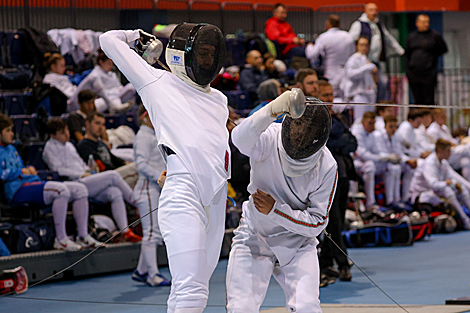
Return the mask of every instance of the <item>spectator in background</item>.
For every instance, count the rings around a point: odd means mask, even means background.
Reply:
[[[132,242],[140,241],[141,237],[136,235],[129,229],[127,229],[128,223],[126,208],[124,200],[128,202],[132,205],[135,205],[132,190],[129,186],[116,171],[108,171],[100,173],[93,173],[89,166],[81,159],[74,145],[69,142],[70,136],[66,122],[62,119],[58,117],[54,117],[47,122],[47,126],[49,130],[50,138],[46,143],[43,153],[43,159],[50,169],[59,173],[59,175],[73,181],[80,182],[86,186],[88,193],[88,197],[95,201],[102,203],[111,203],[111,211],[119,230],[121,230],[124,240]]]
[[[394,110],[394,108],[390,106],[383,106],[377,105],[375,108],[376,115],[377,113],[375,124],[375,129],[381,131],[385,131],[385,123],[384,118],[389,115],[395,115]]]
[[[81,90],[78,95],[78,100],[80,107],[80,109],[73,113],[71,113],[67,119],[68,124],[68,128],[70,132],[71,138],[76,145],[80,140],[82,140],[86,132],[86,119],[87,115],[96,110],[95,105],[96,94],[90,90]],[[105,128],[103,128],[103,132],[101,136],[106,143],[108,139]]]
[[[70,251],[76,251],[82,248],[89,248],[97,247],[98,243],[88,234],[88,215],[89,211],[88,202],[88,192],[86,187],[82,183],[76,182],[68,182],[42,181],[37,175],[36,169],[32,166],[25,167],[22,160],[14,146],[12,144],[14,136],[12,119],[0,113],[0,177],[4,184],[4,190],[7,201],[12,205],[16,205],[24,203],[39,205],[52,205],[52,213],[55,227],[56,237],[53,245],[55,249]],[[77,225],[78,235],[76,242],[72,241],[67,235],[66,230],[66,223],[68,202],[72,202],[73,211],[73,215]]]
[[[268,79],[269,79],[268,74],[264,71],[263,66],[263,59],[260,52],[256,50],[252,50],[247,53],[245,69],[241,70],[240,77],[238,83],[241,89],[241,90],[249,92],[250,98],[254,103],[257,99],[257,89],[260,83]]]
[[[452,169],[449,164],[448,160],[451,155],[451,151],[452,143],[443,139],[439,139],[436,143],[435,151],[430,155],[418,169],[413,177],[411,185],[411,198],[412,202],[427,203],[436,206],[442,202],[441,196],[448,200],[452,205],[459,215],[463,223],[463,229],[470,230],[470,219],[466,214],[462,207],[461,203],[465,204],[467,208],[470,207],[470,183]]]
[[[283,79],[284,77],[283,73],[280,73],[276,67],[275,63],[276,59],[273,54],[272,54],[268,52],[263,55],[264,63],[263,61],[265,71],[270,79]]]
[[[344,74],[344,67],[349,58],[355,51],[355,46],[354,41],[349,33],[340,29],[340,20],[338,15],[330,15],[325,24],[327,31],[323,33],[316,39],[315,44],[309,43],[306,48],[306,55],[312,65],[321,58],[325,69],[325,76],[333,87],[334,95],[338,102],[342,102],[343,98],[340,86],[341,81]]]
[[[409,193],[411,180],[414,170],[417,166],[417,158],[411,158],[404,154],[400,140],[395,134],[398,127],[397,118],[393,115],[388,115],[384,117],[385,127],[385,131],[374,131],[374,138],[375,144],[374,149],[378,154],[380,158],[376,165],[376,175],[383,175],[385,188],[386,204],[403,208],[402,204],[409,200]],[[403,174],[402,182],[400,191],[400,182],[401,174]]]
[[[57,53],[46,53],[44,56],[44,65],[47,71],[47,73],[44,78],[43,81],[44,84],[48,84],[52,87],[54,87],[63,93],[68,99],[72,98],[74,94],[78,87],[74,85],[69,80],[68,76],[64,75],[66,69],[65,60],[63,56]]]
[[[345,217],[345,213],[348,206],[348,200],[349,180],[355,180],[357,177],[349,177],[351,172],[355,173],[353,161],[350,155],[357,149],[357,143],[356,139],[349,130],[347,125],[343,123],[341,114],[335,114],[332,110],[332,105],[328,105],[332,120],[332,124],[329,138],[326,145],[335,159],[338,165],[338,178],[337,187],[332,206],[330,210],[329,221],[326,230],[343,251],[347,253],[346,246],[342,237],[342,233]],[[350,266],[347,258],[330,240],[324,240],[319,257],[321,275],[320,284],[321,287],[334,282],[338,278],[342,281],[350,281],[352,277],[350,271]],[[323,79],[318,82],[319,88],[319,94],[318,98],[324,102],[333,102],[333,88],[331,84]],[[334,260],[338,266],[338,271],[334,267]]]
[[[69,107],[69,111],[73,111],[78,109],[78,93],[81,91],[86,89],[91,90],[101,97],[95,100],[95,105],[98,112],[104,112],[108,110],[111,113],[127,111],[134,105],[134,102],[136,91],[130,83],[125,86],[122,85],[116,74],[112,71],[114,64],[112,60],[108,58],[104,52],[99,50],[97,61],[98,63],[86,78],[80,83],[71,100],[71,104]]]
[[[281,84],[275,79],[269,79],[261,83],[258,88],[258,98],[261,102],[254,109],[250,111],[249,116],[250,116],[257,111],[276,98],[281,94]],[[275,122],[282,123],[284,115],[280,115]]]
[[[83,161],[88,162],[90,154],[92,155],[99,168],[100,172],[108,170],[114,170],[127,164],[127,162],[113,155],[110,151],[108,147],[101,138],[103,131],[105,120],[104,116],[100,113],[95,111],[88,114],[86,121],[86,132],[82,140],[77,145],[77,150]]]
[[[378,77],[377,75],[378,71],[377,66],[370,61],[367,57],[369,49],[369,40],[365,37],[360,37],[356,43],[357,52],[352,55],[348,60],[345,66],[344,76],[341,83],[341,87],[346,101],[352,103],[375,103],[376,98]],[[374,106],[370,105],[354,106],[354,118],[356,119],[361,118],[365,112],[374,110]]]
[[[424,110],[418,109],[411,109],[408,114],[407,120],[402,122],[399,126],[397,131],[395,135],[400,141],[402,145],[405,154],[412,158],[419,158],[426,159],[432,151],[424,149],[422,147],[419,143],[416,136],[415,131],[422,123],[423,116],[424,114]]]
[[[358,20],[351,25],[349,32],[354,40],[358,40],[362,36],[368,39],[370,45],[370,49],[367,54],[369,59],[380,69],[380,62],[386,62],[390,49],[400,56],[404,55],[404,50],[393,36],[388,31],[384,25],[379,21],[378,8],[375,3],[367,3],[365,6],[365,11]],[[379,72],[379,75],[377,101],[386,99],[387,88],[386,85],[387,84],[386,77],[382,77]]]
[[[308,69],[301,69],[296,73],[295,78],[295,83],[296,81],[295,87],[300,88],[303,92],[305,96],[310,96],[317,97],[318,95],[318,77],[315,71],[312,69],[306,68]]]
[[[158,140],[155,134],[154,128],[143,105],[139,109],[138,114],[142,124],[135,138],[134,145],[135,158],[139,175],[138,181],[134,189],[134,196],[137,200],[137,204],[140,216],[147,216],[141,219],[143,233],[143,237],[138,265],[131,278],[136,281],[145,283],[150,286],[170,286],[170,281],[160,274],[157,262],[157,245],[162,245],[163,242],[158,223],[158,210],[160,194],[162,189],[157,183],[161,174],[166,174],[166,165],[158,146]]]
[[[305,57],[305,51],[303,47],[305,40],[297,36],[289,23],[285,20],[287,16],[287,11],[285,5],[279,3],[274,5],[273,16],[266,21],[265,26],[265,33],[268,39],[278,44],[281,54],[281,58],[289,60],[296,56],[301,57]]]
[[[417,15],[416,24],[417,29],[409,34],[406,40],[405,53],[405,70],[415,102],[415,103],[432,105],[435,104],[434,96],[437,83],[437,74],[438,58],[448,51],[447,46],[441,35],[430,28],[430,19],[428,15],[424,14]]]

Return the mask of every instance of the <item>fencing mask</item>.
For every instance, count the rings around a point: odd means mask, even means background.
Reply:
[[[166,62],[174,74],[184,80],[188,78],[198,85],[205,86],[211,83],[220,71],[224,62],[226,49],[224,37],[219,28],[213,25],[207,24],[181,23],[173,31],[170,37],[166,51]]]
[[[294,119],[288,116],[285,117],[282,124],[281,138],[283,147],[288,156],[295,160],[304,159],[314,154],[325,145],[329,136],[331,128],[331,117],[329,109],[326,105],[307,105],[304,113],[300,118]],[[312,97],[307,97],[307,102],[314,103],[322,103],[322,101]]]

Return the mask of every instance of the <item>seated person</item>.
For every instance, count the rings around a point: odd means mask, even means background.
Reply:
[[[78,87],[74,85],[69,80],[68,76],[64,75],[66,69],[65,60],[63,56],[57,53],[46,53],[44,56],[44,66],[46,67],[47,73],[43,79],[43,83],[48,84],[52,87],[54,87],[61,91],[65,96],[70,99],[74,94]]]
[[[309,68],[305,68],[298,71],[295,76],[295,87],[301,89],[305,96],[309,96],[318,97],[318,93],[319,89],[318,84],[318,77],[316,71]]]
[[[412,202],[426,203],[436,205],[442,203],[441,196],[450,201],[462,220],[464,229],[470,230],[470,219],[463,210],[461,203],[465,204],[468,207],[470,207],[470,183],[452,169],[448,162],[451,152],[452,143],[443,139],[439,139],[436,143],[435,152],[431,153],[424,161],[417,170],[413,176],[410,193]]]
[[[69,142],[70,136],[67,125],[63,119],[56,117],[51,119],[47,122],[50,138],[45,145],[43,153],[43,159],[51,170],[58,172],[60,176],[66,176],[69,180],[79,182],[84,184],[88,191],[88,197],[93,200],[102,203],[111,203],[111,211],[119,230],[123,231],[123,238],[127,241],[136,242],[141,240],[141,237],[134,234],[131,230],[127,228],[128,222],[126,208],[124,201],[126,201],[132,205],[136,205],[133,197],[132,190],[129,186],[116,171],[111,170],[95,174],[91,173],[91,170],[80,157],[74,145]]]
[[[93,248],[99,245],[88,233],[88,192],[86,186],[79,182],[69,182],[41,181],[34,167],[32,166],[25,167],[21,158],[12,143],[14,137],[13,128],[13,121],[4,114],[0,114],[0,158],[1,162],[0,173],[0,178],[4,183],[4,191],[8,202],[13,205],[24,203],[28,203],[38,205],[48,205],[52,204],[52,213],[55,227],[56,237],[53,245],[55,249],[70,251],[76,251],[82,248]],[[66,224],[67,208],[69,202],[73,202],[73,215],[77,224],[78,236],[75,243],[68,237],[66,231]]]
[[[281,56],[278,56],[284,59],[291,59],[296,56],[301,57],[305,57],[305,47],[304,49],[305,40],[301,38],[297,37],[291,25],[285,20],[287,16],[287,11],[285,5],[279,3],[274,6],[273,16],[266,21],[265,26],[265,33],[267,38],[279,45]]]
[[[384,176],[387,201],[386,202],[390,204],[394,202],[400,196],[396,197],[396,192],[399,192],[396,186],[397,176],[399,183],[401,171],[400,160],[399,156],[394,153],[380,153],[376,136],[381,132],[374,132],[375,128],[375,120],[376,114],[373,112],[367,112],[363,115],[361,124],[355,124],[351,129],[351,133],[356,137],[358,147],[354,154],[354,165],[357,172],[362,178],[364,182],[364,186],[366,197],[366,208],[373,209],[376,203],[375,194],[375,175],[380,174]]]
[[[254,108],[250,111],[249,116],[250,116],[257,111],[263,107],[271,101],[276,98],[281,94],[281,85],[278,80],[274,79],[268,79],[260,84],[257,91],[258,94],[258,98],[261,102]],[[280,115],[275,122],[282,123],[284,115]]]
[[[100,172],[108,170],[117,170],[119,173],[129,185],[132,189],[134,187],[138,179],[138,175],[135,163],[126,161],[114,155],[109,149],[107,143],[102,140],[101,135],[103,133],[105,120],[104,116],[100,113],[95,111],[90,113],[87,117],[86,124],[86,132],[84,138],[77,144],[77,150],[81,157],[86,162],[88,162],[89,156],[92,155],[98,167]]]
[[[73,140],[77,143],[82,140],[86,132],[86,118],[89,113],[96,111],[95,104],[96,94],[90,90],[81,90],[78,95],[78,101],[81,108],[75,112],[70,114],[67,120],[68,127],[70,132],[71,138]],[[101,137],[106,143],[108,139],[105,127],[101,136]]]
[[[99,112],[104,112],[108,110],[110,113],[123,112],[128,110],[133,106],[136,93],[135,89],[130,83],[125,86],[122,85],[116,74],[112,70],[114,64],[112,60],[108,58],[104,52],[100,50],[97,59],[97,64],[91,73],[80,83],[71,100],[70,111],[78,110],[78,93],[83,90],[91,90],[101,97],[95,101],[96,110]]]
[[[412,158],[420,158],[425,159],[432,152],[429,150],[425,150],[419,143],[416,136],[415,131],[422,123],[422,118],[425,110],[417,109],[411,109],[408,114],[408,119],[400,124],[397,131],[395,135],[399,140],[403,148],[405,154]]]
[[[374,130],[375,148],[380,157],[380,161],[376,161],[376,175],[383,174],[384,178],[386,205],[396,205],[400,203],[400,199],[404,204],[409,198],[409,192],[412,175],[417,165],[417,160],[409,157],[403,153],[401,143],[395,133],[397,129],[397,118],[391,114],[384,117],[385,125],[385,131]],[[401,198],[400,195],[400,179],[403,172]]]
[[[393,107],[389,106],[383,106],[377,105],[375,108],[376,114],[377,114],[376,118],[375,127],[376,130],[385,131],[385,123],[384,118],[389,115],[395,115]]]
[[[284,77],[283,73],[279,72],[277,68],[275,63],[276,59],[273,54],[272,54],[268,52],[263,55],[263,63],[265,71],[268,75],[269,78],[274,79],[284,79]],[[283,61],[279,60],[277,61],[281,62]]]
[[[247,53],[245,68],[241,70],[239,79],[238,84],[242,91],[248,91],[250,95],[252,102],[257,100],[257,89],[260,84],[261,83],[269,78],[268,74],[264,71],[263,66],[263,59],[260,52],[256,50],[252,50]]]
[[[434,144],[438,139],[443,139],[452,143],[451,155],[448,161],[454,170],[461,170],[463,176],[466,180],[470,180],[470,144],[459,144],[458,140],[453,137],[449,129],[446,125],[447,121],[447,115],[446,110],[441,108],[437,108],[432,110],[432,116],[434,120],[426,129],[426,133],[431,139]]]

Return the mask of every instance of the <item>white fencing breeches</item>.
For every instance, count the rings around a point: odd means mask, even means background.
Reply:
[[[177,155],[170,155],[167,159],[167,178],[159,202],[158,218],[163,238],[166,244],[170,270],[172,278],[171,292],[168,301],[168,312],[186,312],[185,308],[203,308],[207,305],[209,280],[218,262],[225,228],[226,203],[227,195],[227,185],[220,189],[215,195],[210,205],[205,208],[202,204],[197,187],[190,173]]]
[[[364,186],[365,192],[367,198],[366,202],[366,206],[369,207],[376,203],[375,196],[375,179],[376,169],[375,162],[369,160],[364,162],[356,159],[354,163],[355,168],[358,174],[361,175],[364,182]]]
[[[377,162],[376,164],[377,170],[376,175],[380,175],[383,177],[385,190],[386,202],[387,205],[394,203],[398,203],[401,199],[400,194],[400,181],[402,169],[400,164],[394,164],[383,162]]]
[[[410,192],[411,180],[415,170],[405,163],[403,163],[402,166],[402,179],[401,194],[401,198],[402,202],[405,202],[409,200],[411,196],[410,197]]]
[[[242,219],[233,239],[232,248],[229,259],[226,282],[227,286],[227,313],[258,313],[263,302],[268,288],[271,276],[273,275],[282,288],[286,298],[286,307],[289,312],[308,313],[317,313],[321,312],[319,296],[319,267],[316,244],[308,241],[298,250],[294,257],[288,264],[281,266],[276,262],[276,257],[270,248],[244,223]]]

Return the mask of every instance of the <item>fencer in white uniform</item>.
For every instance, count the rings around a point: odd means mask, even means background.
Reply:
[[[115,30],[107,32],[100,37],[101,47],[133,85],[139,94],[154,126],[160,149],[166,152],[167,178],[159,200],[158,219],[163,238],[166,244],[172,283],[168,304],[168,313],[201,313],[207,304],[209,279],[218,262],[224,233],[227,190],[227,180],[230,176],[230,152],[226,124],[228,116],[227,98],[218,90],[210,88],[210,83],[220,71],[225,53],[225,43],[223,35],[217,27],[211,25],[183,23],[177,26],[172,33],[166,52],[166,59],[172,73],[154,68],[142,58],[153,64],[161,53],[154,52],[159,42],[153,36],[138,30],[132,31]],[[141,56],[129,48],[137,48]]]
[[[123,236],[126,241],[140,241],[140,236],[136,236],[131,230],[127,228],[128,224],[127,211],[125,201],[135,206],[135,201],[132,192],[132,190],[117,171],[111,170],[93,174],[87,164],[82,160],[75,147],[69,140],[70,136],[66,122],[62,119],[58,117],[54,117],[47,122],[48,131],[51,137],[46,143],[43,152],[43,159],[50,169],[59,173],[60,176],[66,177],[70,180],[79,182],[85,185],[88,191],[88,197],[93,200],[102,203],[111,203],[111,211],[119,230],[123,231]]]
[[[316,246],[318,242],[316,238],[327,225],[329,212],[335,194],[337,179],[337,164],[330,152],[325,146],[331,126],[331,119],[328,108],[324,106],[308,105],[304,114],[300,119],[285,118],[282,125],[273,122],[278,114],[290,110],[286,109],[272,109],[288,98],[284,94],[271,103],[246,119],[232,131],[232,139],[235,146],[244,154],[250,157],[251,172],[248,190],[251,195],[243,204],[243,213],[239,228],[235,229],[227,273],[227,313],[258,313],[263,302],[272,274],[283,288],[286,298],[286,307],[289,312],[321,312],[319,297],[319,267]],[[303,136],[303,140],[299,140],[298,136]]]
[[[371,207],[376,203],[374,189],[375,191],[375,180],[376,168],[375,164],[381,159],[378,153],[376,152],[375,141],[373,133],[375,129],[375,120],[376,114],[373,112],[366,112],[362,118],[362,123],[354,124],[350,132],[356,137],[358,146],[354,154],[354,165],[357,172],[363,178],[366,197],[366,206]]]
[[[68,99],[72,97],[77,89],[77,86],[72,84],[69,79],[67,75],[64,75],[66,69],[65,60],[63,56],[57,53],[52,54],[47,52],[44,57],[48,73],[44,76],[43,83],[48,84],[52,87],[54,87],[63,93]]]
[[[401,201],[406,202],[409,198],[409,192],[411,180],[414,170],[417,166],[417,160],[404,154],[400,140],[395,134],[397,128],[397,120],[395,116],[389,115],[384,118],[385,126],[385,131],[374,131],[375,143],[377,151],[382,161],[376,162],[376,175],[383,175],[385,188],[386,201],[386,205],[397,204]],[[400,181],[402,181],[401,188],[400,193]],[[400,178],[403,172],[403,179]]]
[[[378,72],[376,65],[370,62],[367,57],[369,49],[369,43],[368,39],[364,37],[360,37],[357,42],[356,45],[357,52],[350,57],[346,63],[344,71],[344,76],[340,85],[346,101],[352,103],[375,103],[377,92],[377,86],[373,76]],[[374,111],[374,106],[370,105],[364,105],[362,106],[354,106],[354,119],[361,118],[366,111]]]
[[[401,122],[395,134],[395,135],[399,140],[403,148],[403,152],[407,155],[412,158],[418,158],[425,159],[432,151],[432,149],[430,150],[425,149],[425,146],[419,143],[416,135],[415,130],[419,128],[422,122],[423,110],[410,110],[408,114],[408,119]]]
[[[444,197],[451,202],[455,210],[457,211],[461,218],[465,229],[470,229],[470,218],[465,214],[460,201],[470,208],[470,183],[460,175],[454,171],[448,162],[451,152],[451,143],[441,139],[436,143],[436,150],[424,160],[413,175],[410,192],[412,202],[418,201],[421,203],[428,203],[434,205],[442,203],[440,197]]]
[[[466,180],[470,180],[470,144],[460,144],[452,135],[449,129],[446,125],[447,121],[447,114],[445,109],[440,108],[438,109],[434,109],[432,113],[434,120],[426,129],[426,134],[431,138],[434,144],[438,139],[443,139],[452,143],[453,144],[452,151],[451,155],[448,161],[452,168],[456,170],[461,170],[463,176]]]
[[[158,141],[152,124],[146,110],[139,110],[140,119],[142,124],[135,137],[133,148],[139,178],[134,189],[134,194],[141,219],[143,234],[139,259],[137,267],[132,276],[133,280],[145,283],[150,286],[169,286],[170,282],[159,273],[157,262],[157,245],[162,245],[163,241],[158,222],[158,205],[161,189],[157,182],[160,175],[166,168],[163,157],[158,147]]]
[[[111,113],[124,111],[130,108],[133,102],[127,103],[135,98],[136,90],[130,83],[124,86],[121,83],[115,72],[112,71],[113,63],[103,52],[100,52],[97,60],[98,64],[94,68],[83,80],[79,85],[73,96],[69,99],[67,111],[69,112],[73,112],[79,109],[78,94],[83,90],[91,90],[97,94],[100,98],[96,99],[95,102],[96,110],[101,113],[109,110]]]

